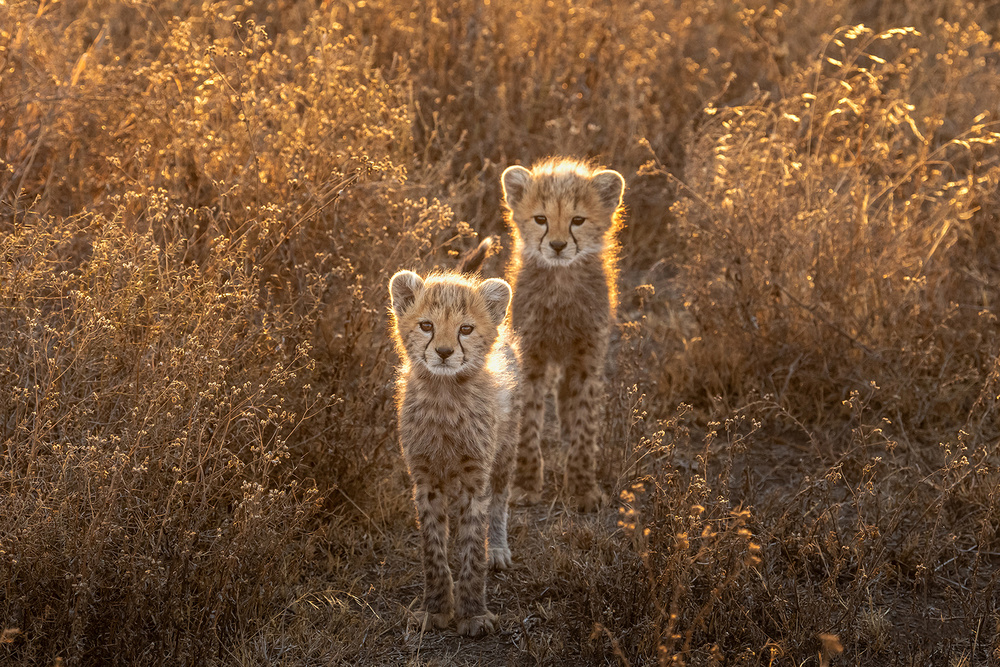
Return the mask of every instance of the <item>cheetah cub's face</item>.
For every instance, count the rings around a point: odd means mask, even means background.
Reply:
[[[435,275],[424,279],[412,271],[399,271],[390,279],[390,289],[397,344],[412,368],[422,368],[437,376],[470,375],[483,368],[498,334],[498,328],[505,318],[511,295],[511,288],[505,281],[498,279],[476,281],[457,275]]]
[[[535,164],[530,171],[520,166],[512,166],[503,171],[502,180],[505,202],[521,240],[524,255],[534,257],[551,266],[567,265],[586,255],[600,255],[610,242],[615,230],[615,213],[622,201],[625,180],[618,172],[611,170],[594,170],[584,163],[575,160],[557,159]]]

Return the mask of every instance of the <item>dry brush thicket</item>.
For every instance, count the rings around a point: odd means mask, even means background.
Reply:
[[[147,2],[7,0],[0,7],[0,659],[10,664],[443,664],[936,665],[1000,665],[998,365],[1000,14],[992,3],[836,0],[813,3],[486,1]],[[591,157],[624,173],[628,183],[619,323],[610,366],[601,481],[618,502],[592,517],[563,509],[557,494],[542,507],[514,509],[511,532],[516,568],[489,583],[500,612],[501,635],[471,644],[451,636],[414,634],[410,609],[421,588],[413,512],[396,442],[386,283],[394,270],[446,268],[481,235],[498,235],[502,252],[487,261],[486,274],[501,275],[508,246],[500,211],[499,172],[553,153]],[[559,489],[560,448],[551,444],[552,485]]]

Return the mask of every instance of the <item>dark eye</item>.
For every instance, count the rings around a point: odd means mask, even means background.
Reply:
[[[464,335],[468,335],[472,333],[475,327],[471,325],[462,325],[459,330],[460,334]]]
[[[420,329],[425,332],[429,332],[433,330],[433,324],[428,321],[423,321],[419,323]]]
[[[540,215],[536,215],[535,217],[534,215],[534,220],[537,224],[541,225],[545,225],[547,224],[547,220],[546,216]]]
[[[585,221],[585,218],[581,216],[576,216],[572,218],[571,223],[572,226],[578,226],[582,225]]]

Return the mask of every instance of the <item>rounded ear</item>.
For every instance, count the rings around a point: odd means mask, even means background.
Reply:
[[[487,307],[491,321],[498,326],[502,323],[506,316],[508,306],[510,302],[512,294],[511,288],[507,282],[501,279],[492,278],[483,281],[479,286],[477,290],[483,297]]]
[[[423,289],[423,281],[421,277],[412,271],[402,270],[393,275],[390,280],[389,287],[392,309],[398,319],[412,305],[419,291]]]
[[[522,200],[526,193],[528,185],[531,180],[531,173],[523,167],[515,165],[507,168],[502,175],[501,180],[505,201],[509,207],[514,207]]]
[[[621,203],[625,185],[624,179],[619,172],[612,170],[602,170],[593,175],[592,180],[601,202],[603,205],[612,210],[616,209]]]

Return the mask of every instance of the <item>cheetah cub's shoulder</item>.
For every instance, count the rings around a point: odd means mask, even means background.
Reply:
[[[425,279],[410,271],[399,271],[390,280],[394,334],[401,358],[397,396],[399,440],[412,482],[423,547],[424,599],[420,616],[422,627],[446,627],[455,615],[458,633],[475,636],[495,630],[496,618],[485,606],[485,575],[487,563],[495,568],[508,568],[512,558],[507,543],[507,516],[510,480],[519,429],[520,401],[518,389],[519,363],[515,339],[505,324],[512,288],[500,279],[479,280],[456,274],[431,275]],[[448,559],[448,526],[449,506],[457,516],[456,547],[460,565],[454,587]]]
[[[505,170],[501,178],[509,227],[514,240],[514,251],[508,274],[514,286],[511,321],[520,338],[524,370],[524,409],[515,483],[529,499],[538,499],[542,488],[543,468],[540,444],[548,376],[561,375],[557,401],[564,440],[570,442],[564,484],[581,509],[593,510],[605,499],[596,479],[596,452],[604,369],[616,301],[617,259],[616,235],[622,224],[624,179],[617,171],[598,168],[574,159],[552,158],[533,165],[531,169],[513,165]]]

